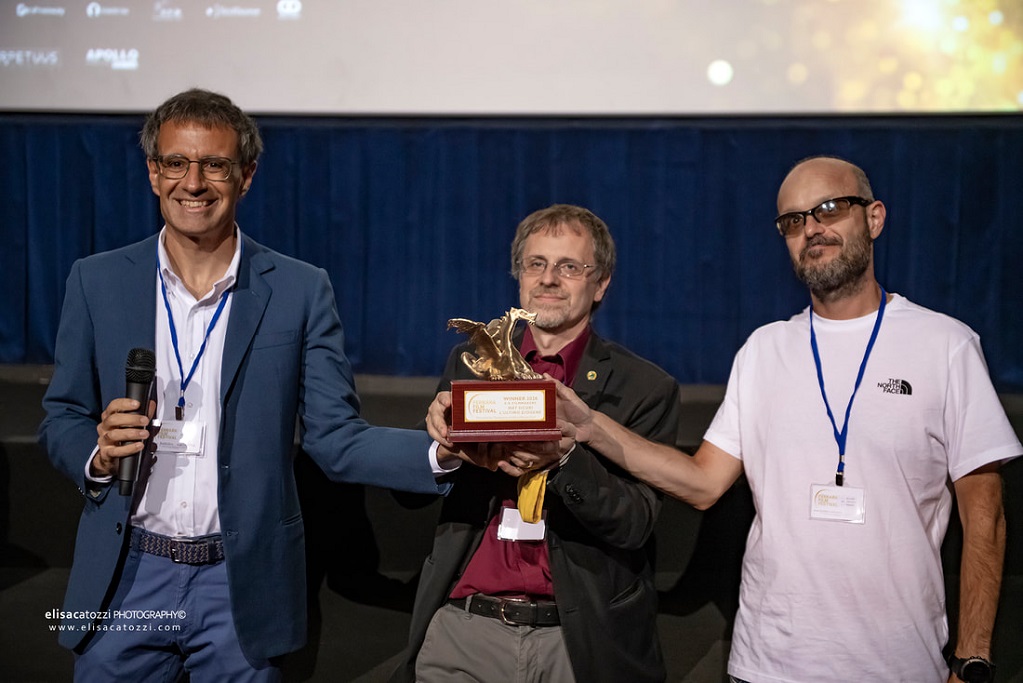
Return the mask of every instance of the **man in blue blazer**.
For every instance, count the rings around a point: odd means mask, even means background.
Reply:
[[[60,643],[75,651],[76,680],[176,680],[187,669],[195,680],[272,681],[281,679],[277,658],[304,645],[306,616],[303,525],[292,467],[296,416],[303,448],[331,478],[427,493],[445,492],[436,479],[458,461],[438,461],[425,432],[372,427],[362,420],[331,286],[326,272],[269,250],[242,234],[235,222],[236,205],[251,184],[262,145],[255,123],[224,96],[192,89],[169,99],[149,117],[141,134],[152,186],[166,223],[160,234],[133,245],[82,259],[71,268],[56,345],[54,374],[45,398],[40,438],[55,466],[76,482],[85,499],[64,608]],[[153,402],[125,399],[126,358],[133,349],[155,350]],[[130,495],[122,495],[117,481],[118,463],[125,456],[139,457],[142,469]]]

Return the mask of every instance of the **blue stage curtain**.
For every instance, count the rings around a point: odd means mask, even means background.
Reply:
[[[456,335],[444,329],[451,316],[488,320],[517,302],[517,289],[509,274],[508,248],[516,223],[529,212],[555,202],[585,204],[608,222],[619,246],[619,266],[596,322],[599,331],[655,361],[684,383],[724,383],[734,353],[757,325],[792,315],[807,304],[808,296],[792,275],[786,250],[773,225],[777,185],[794,161],[819,152],[844,156],[864,167],[888,209],[888,223],[876,247],[878,277],[888,289],[965,321],[979,332],[999,390],[1023,391],[1023,347],[1020,343],[1023,221],[1018,213],[1023,185],[1023,123],[1018,115],[965,117],[642,119],[425,119],[259,118],[267,146],[251,191],[240,206],[240,228],[275,249],[326,268],[334,282],[350,355],[358,373],[436,376]],[[50,363],[66,275],[74,259],[141,239],[162,226],[137,139],[141,117],[2,115],[0,121],[0,181],[4,190],[0,219],[4,248],[0,257],[0,363]]]

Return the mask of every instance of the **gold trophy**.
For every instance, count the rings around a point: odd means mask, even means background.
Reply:
[[[520,319],[532,324],[537,314],[513,307],[505,315],[486,324],[462,318],[449,319],[447,327],[468,334],[477,354],[463,352],[461,360],[479,380],[455,380],[451,381],[452,419],[448,435],[451,442],[499,442],[558,441],[562,437],[556,422],[556,387],[553,381],[544,379],[530,367],[512,341],[515,325]],[[547,471],[532,471],[519,477],[517,506],[523,521],[536,524],[541,519]]]
[[[515,326],[520,319],[532,323],[537,315],[518,308],[511,308],[505,315],[486,324],[462,318],[448,320],[448,328],[467,334],[477,353],[463,352],[461,360],[479,380],[453,380],[451,384],[452,400],[452,421],[448,436],[452,442],[486,442],[543,441],[560,440],[561,434],[556,423],[556,389],[553,381],[544,379],[530,367],[512,341]]]

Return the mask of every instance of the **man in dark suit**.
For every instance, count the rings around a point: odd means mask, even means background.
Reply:
[[[530,680],[635,682],[664,680],[666,674],[655,626],[656,608],[650,542],[661,500],[658,493],[582,445],[562,440],[554,454],[521,452],[506,459],[502,469],[461,468],[451,494],[444,501],[432,552],[425,562],[412,617],[410,641],[393,681],[481,680],[488,681]],[[615,262],[615,246],[604,222],[588,210],[576,206],[555,205],[531,214],[520,223],[512,247],[512,271],[519,281],[521,307],[536,314],[536,321],[515,338],[519,350],[535,371],[549,374],[573,386],[583,399],[653,440],[672,445],[677,437],[680,408],[677,382],[661,369],[595,334],[589,322],[608,289]],[[534,525],[524,524],[516,507],[516,477],[528,462],[549,463],[542,519]],[[446,439],[445,411],[451,396],[443,390],[429,410],[442,450],[457,447]],[[461,359],[462,345],[451,353],[440,387],[446,391],[451,380],[473,378]]]
[[[194,680],[279,681],[278,657],[299,648],[306,639],[306,605],[302,518],[292,465],[296,416],[299,420],[302,447],[331,478],[428,493],[444,492],[435,479],[449,463],[431,461],[429,437],[421,432],[370,427],[361,417],[330,280],[324,271],[269,250],[242,234],[234,219],[237,203],[251,185],[262,145],[255,123],[223,95],[192,89],[168,99],[148,118],[141,136],[153,192],[159,197],[165,229],[140,243],[77,261],[69,276],[40,437],[54,465],[77,483],[85,499],[64,608],[60,643],[76,652],[76,680],[172,681],[188,670]],[[154,402],[125,399],[126,355],[132,348],[155,350]],[[129,496],[113,490],[121,458],[142,455],[142,473]]]

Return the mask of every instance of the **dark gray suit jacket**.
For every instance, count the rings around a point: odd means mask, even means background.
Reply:
[[[546,497],[547,537],[555,597],[575,678],[579,683],[664,681],[666,675],[656,629],[657,598],[653,580],[651,537],[662,500],[659,494],[580,443],[564,466],[549,478]],[[412,618],[409,643],[392,681],[414,681],[414,664],[432,616],[441,607],[481,541],[483,531],[500,504],[502,492],[514,492],[515,480],[503,474],[465,465],[458,470],[451,494],[444,500],[432,552],[424,564]],[[572,386],[587,404],[647,438],[674,446],[678,432],[680,413],[679,387],[673,377],[626,349],[592,334]],[[465,345],[456,348],[449,358],[441,388],[446,390],[451,379],[473,379],[459,359]]]

